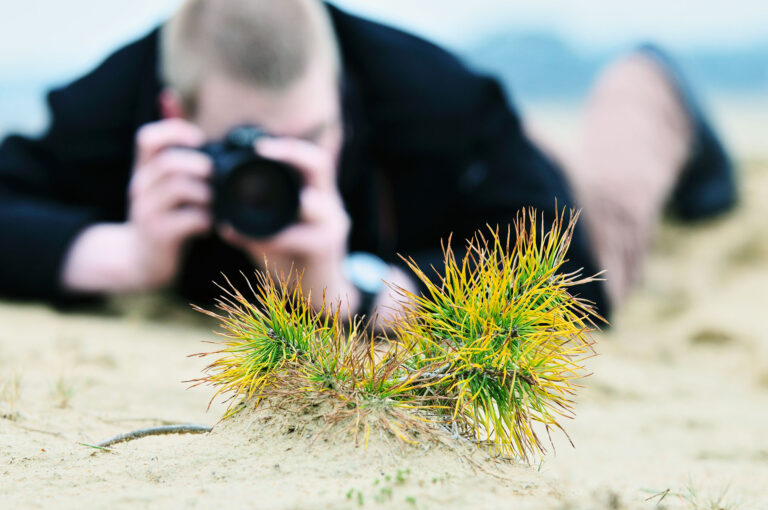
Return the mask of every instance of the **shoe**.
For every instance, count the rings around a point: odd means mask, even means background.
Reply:
[[[668,206],[671,213],[681,219],[691,221],[715,217],[732,209],[738,200],[738,194],[733,164],[687,81],[674,61],[663,49],[651,44],[644,44],[637,49],[638,53],[651,57],[666,73],[675,87],[679,97],[692,122],[693,136],[690,155],[673,190]]]

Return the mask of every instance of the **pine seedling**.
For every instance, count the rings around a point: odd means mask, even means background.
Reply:
[[[541,427],[549,434],[552,428],[563,430],[558,418],[572,416],[572,400],[578,379],[584,376],[583,361],[594,352],[588,335],[598,317],[589,304],[570,293],[571,287],[590,281],[576,273],[561,273],[578,215],[573,213],[566,225],[563,212],[556,217],[547,233],[533,211],[519,214],[514,226],[515,242],[510,246],[511,231],[503,239],[497,230],[491,230],[488,239],[480,232],[469,243],[465,255],[458,261],[449,244],[444,250],[446,268],[436,284],[411,259],[406,262],[428,290],[425,295],[404,294],[410,304],[404,307],[405,320],[393,325],[399,342],[420,354],[412,365],[415,370],[429,366],[433,384],[431,391],[445,397],[444,403],[452,403],[451,413],[444,418],[474,440],[488,443],[501,455],[527,458],[545,451],[537,429]]]
[[[405,442],[414,442],[422,431],[429,438],[444,425],[476,442],[488,444],[499,454],[527,459],[545,452],[539,432],[562,428],[559,419],[572,416],[573,395],[584,372],[583,361],[594,353],[589,333],[596,328],[594,321],[601,320],[588,302],[572,294],[573,287],[593,280],[562,271],[578,215],[572,213],[567,223],[563,212],[556,216],[549,231],[531,210],[522,212],[504,238],[497,229],[470,239],[465,255],[458,259],[448,243],[444,250],[445,268],[433,283],[412,259],[406,262],[428,290],[419,296],[400,289],[406,301],[387,341],[376,340],[357,318],[348,318],[345,325],[336,308],[321,305],[322,312],[315,312],[302,292],[298,274],[275,280],[266,273],[257,273],[256,303],[252,303],[230,284],[217,306],[220,312],[201,311],[221,321],[221,350],[197,355],[219,357],[205,369],[206,376],[191,382],[216,386],[215,396],[226,393],[231,404],[226,416],[231,416],[233,402],[293,402],[301,405],[330,404],[325,416],[330,426],[346,420],[357,434],[364,430],[366,444],[371,425],[375,423]]]
[[[228,287],[221,287],[225,294],[216,302],[220,313],[195,307],[199,311],[218,320],[223,331],[218,334],[224,339],[218,343],[222,348],[214,352],[193,354],[198,357],[214,355],[219,357],[205,369],[206,376],[192,381],[193,385],[208,384],[217,388],[212,400],[220,394],[228,394],[229,408],[225,418],[233,413],[232,404],[237,401],[259,400],[275,388],[279,378],[286,367],[308,356],[311,347],[320,344],[330,344],[337,333],[338,323],[336,315],[322,315],[314,312],[298,284],[290,284],[293,278],[300,279],[293,273],[276,281],[266,272],[256,274],[257,290],[251,289],[256,299],[255,303],[251,302],[225,277]]]

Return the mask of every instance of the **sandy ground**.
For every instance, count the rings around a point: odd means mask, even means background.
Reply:
[[[480,452],[466,457],[445,449],[402,449],[387,437],[374,437],[367,451],[338,436],[314,441],[309,438],[317,425],[308,417],[269,412],[245,413],[207,435],[153,437],[119,445],[107,452],[84,446],[133,429],[169,423],[215,424],[224,409],[216,404],[206,413],[210,389],[188,389],[181,381],[197,377],[205,362],[186,355],[206,349],[201,340],[211,339],[212,324],[185,309],[149,299],[120,305],[129,314],[59,314],[41,305],[0,304],[0,508],[360,508],[646,508],[768,508],[768,334],[764,331],[768,300],[768,159],[749,158],[743,166],[745,201],[732,216],[699,226],[664,225],[657,237],[644,283],[615,319],[613,330],[598,337],[600,355],[589,363],[592,372],[578,398],[576,419],[566,425],[576,447],[557,436],[557,451],[535,466],[490,464]]]

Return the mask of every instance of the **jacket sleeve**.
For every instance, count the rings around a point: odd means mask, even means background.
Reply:
[[[558,209],[567,211],[576,207],[567,182],[561,171],[536,148],[524,135],[518,117],[509,105],[501,88],[493,78],[478,78],[476,100],[471,102],[471,111],[462,117],[466,126],[458,125],[454,128],[470,138],[457,140],[455,144],[463,148],[452,157],[461,161],[451,172],[447,162],[436,188],[438,198],[431,198],[430,207],[424,207],[422,213],[428,215],[431,208],[439,209],[442,220],[432,219],[445,240],[449,232],[453,239],[452,247],[458,258],[465,253],[464,244],[476,231],[498,226],[504,233],[523,208],[533,207],[543,216],[545,228],[550,227]],[[569,272],[581,269],[583,276],[592,276],[599,272],[594,259],[583,223],[578,223],[563,271]],[[433,267],[439,270],[443,267],[443,253],[433,238],[431,247],[407,252],[428,275],[434,275]],[[597,281],[576,287],[575,292],[581,297],[594,302],[599,313],[606,318],[610,312],[602,281]]]
[[[155,105],[150,108],[142,97],[149,95],[156,81],[154,65],[154,39],[150,35],[114,53],[90,73],[68,85],[48,94],[49,122],[48,130],[39,138],[8,136],[0,145],[0,238],[2,242],[0,253],[0,294],[9,297],[65,302],[76,297],[67,295],[60,286],[60,274],[69,246],[84,228],[98,222],[124,221],[126,187],[131,165],[134,133],[138,125],[152,118]]]

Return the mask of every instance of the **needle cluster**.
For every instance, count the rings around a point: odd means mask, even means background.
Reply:
[[[496,229],[487,237],[480,232],[469,242],[465,255],[458,260],[449,246],[445,249],[445,267],[437,282],[433,282],[412,260],[408,264],[429,291],[422,295],[407,294],[405,318],[394,325],[397,340],[418,355],[413,358],[413,368],[438,367],[430,391],[445,397],[451,408],[450,418],[468,437],[490,444],[500,455],[525,457],[545,451],[539,431],[563,430],[559,418],[572,416],[572,401],[579,379],[584,376],[583,361],[594,353],[589,334],[595,327],[593,320],[599,318],[589,303],[574,296],[573,287],[592,280],[562,270],[577,218],[574,214],[566,224],[561,213],[555,218],[548,232],[533,210],[521,212],[514,226],[503,238]]]

